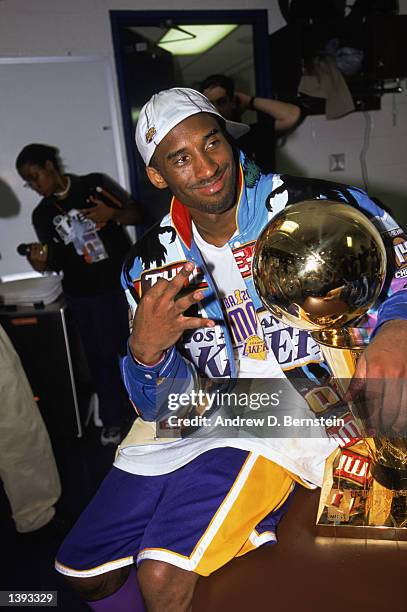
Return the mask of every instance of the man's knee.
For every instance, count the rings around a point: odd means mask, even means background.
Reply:
[[[129,574],[131,566],[127,566],[97,576],[82,578],[70,576],[64,576],[64,577],[73,590],[77,592],[80,597],[86,601],[97,601],[115,593],[125,582]]]
[[[199,576],[193,572],[184,570],[168,563],[160,561],[144,560],[138,570],[138,579],[141,591],[146,601],[148,609],[155,609],[158,603],[162,606],[165,605],[167,610],[188,610],[190,606],[197,581]]]

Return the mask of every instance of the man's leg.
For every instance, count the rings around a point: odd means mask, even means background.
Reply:
[[[3,328],[0,326],[0,476],[10,503],[17,531],[22,533],[36,530],[46,525],[53,517],[55,513],[54,505],[61,495],[61,486],[52,448],[48,434],[20,360]]]
[[[82,599],[86,600],[90,608],[96,612],[112,612],[118,610],[121,612],[145,612],[145,608],[143,599],[140,590],[135,569],[131,566],[127,566],[98,576],[87,578],[76,578],[70,577],[66,579],[70,585],[79,595]]]
[[[199,575],[193,572],[184,570],[175,566],[161,561],[145,560],[141,565],[138,571],[137,576],[148,612],[188,612],[192,609],[191,605],[194,591],[196,586]]]
[[[90,606],[95,611],[120,610],[120,612],[134,612],[143,610],[141,597],[137,590],[139,585],[148,612],[188,612],[191,608],[191,604],[195,587],[199,576],[192,572],[186,571],[169,564],[159,561],[145,560],[137,572],[133,572],[129,566],[93,577],[85,578],[66,577],[68,583]]]
[[[145,477],[133,475],[114,468],[102,486],[106,492],[99,492],[78,523],[58,554],[57,569],[70,577],[71,583],[96,611],[128,612],[131,608],[125,606],[120,598],[137,584],[135,578],[118,569],[134,563],[136,555],[139,568],[138,579],[149,612],[189,611],[198,575],[208,575],[226,563],[246,548],[251,549],[275,538],[274,533],[265,539],[256,533],[256,526],[271,512],[276,515],[272,527],[276,525],[293,488],[292,478],[281,468],[267,459],[236,449],[226,447],[206,452],[168,475]],[[255,538],[250,547],[246,543]]]
[[[95,576],[84,578],[69,576],[64,577],[66,581],[77,593],[80,597],[90,603],[91,602],[103,599],[117,592],[125,583],[129,576],[132,566],[126,566],[112,571]]]
[[[113,467],[100,487],[97,493],[63,543],[58,553],[55,565],[57,570],[64,575],[72,588],[96,610],[107,610],[125,612],[129,610],[135,611],[134,602],[139,601],[138,611],[143,609],[135,573],[133,569],[134,557],[139,550],[141,541],[147,525],[153,515],[166,480],[166,476],[144,477],[125,472]]]

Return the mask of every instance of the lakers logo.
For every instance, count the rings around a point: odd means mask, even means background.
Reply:
[[[245,340],[244,346],[243,355],[248,357],[252,359],[261,360],[266,360],[267,356],[267,349],[265,343],[263,339],[256,335],[252,335]]]
[[[147,144],[150,144],[152,141],[157,132],[155,127],[150,127],[152,128],[149,128],[145,135],[145,137]]]

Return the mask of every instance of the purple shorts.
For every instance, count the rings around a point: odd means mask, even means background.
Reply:
[[[294,488],[293,478],[284,468],[261,456],[238,449],[226,447],[214,449],[202,454],[178,470],[165,475],[149,476],[135,475],[113,467],[103,482],[97,493],[63,543],[57,555],[56,569],[63,574],[80,577],[95,576],[146,559],[160,560],[202,575],[208,575],[232,559],[264,544],[276,542],[275,529],[288,504],[288,500]]]

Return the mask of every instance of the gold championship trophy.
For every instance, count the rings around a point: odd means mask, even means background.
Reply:
[[[257,241],[253,264],[253,273],[256,289],[265,307],[278,319],[290,326],[310,331],[319,344],[333,375],[332,383],[340,400],[345,394],[356,367],[357,359],[368,343],[367,312],[376,300],[383,286],[386,273],[386,251],[379,232],[363,213],[347,204],[324,200],[308,200],[288,206],[268,224]],[[372,437],[368,437],[369,407],[362,401],[339,401],[345,414],[351,421],[355,435],[346,437],[336,454],[327,460],[317,520],[320,534],[350,537],[370,537],[382,539],[407,539],[407,440],[376,429]]]

